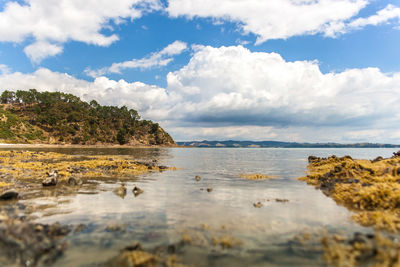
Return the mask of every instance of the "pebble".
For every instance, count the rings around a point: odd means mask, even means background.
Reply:
[[[132,191],[133,191],[134,196],[136,197],[145,191],[143,191],[143,190],[136,186],[135,186]]]

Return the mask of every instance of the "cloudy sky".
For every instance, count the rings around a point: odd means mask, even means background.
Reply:
[[[400,143],[400,0],[144,0],[0,0],[0,91],[35,88],[42,91],[61,91],[75,94],[86,100],[97,99],[101,104],[122,105],[137,109],[143,118],[158,121],[177,141],[198,140],[268,140],[326,142],[377,142]]]

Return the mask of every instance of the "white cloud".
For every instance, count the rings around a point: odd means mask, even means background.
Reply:
[[[71,93],[78,96],[87,101],[94,99],[98,100],[100,103],[108,105],[126,105],[141,111],[141,115],[146,118],[158,118],[160,112],[157,108],[160,103],[167,102],[168,96],[164,89],[139,82],[129,83],[123,80],[117,81],[111,80],[105,77],[96,78],[93,82],[77,79],[65,73],[54,72],[44,68],[41,68],[30,74],[25,74],[18,72],[0,75],[0,88],[12,90],[26,90],[31,88],[35,88],[40,91],[58,91]]]
[[[358,18],[346,23],[342,22],[337,23],[333,23],[328,26],[325,31],[325,36],[333,37],[353,31],[361,29],[367,26],[375,26],[383,24],[394,24],[394,28],[398,28],[400,24],[400,8],[390,4],[385,7],[385,8],[380,10],[374,15],[364,18]]]
[[[41,90],[64,91],[75,94],[87,100],[96,99],[102,104],[125,105],[137,109],[144,118],[159,121],[178,140],[214,138],[219,139],[268,139],[298,141],[368,141],[400,143],[400,115],[400,73],[386,74],[375,68],[349,69],[339,73],[321,73],[317,61],[302,61],[288,62],[276,53],[253,52],[241,46],[225,47],[193,46],[194,53],[189,63],[178,71],[172,72],[167,75],[168,88],[162,88],[137,82],[129,83],[123,80],[116,81],[103,77],[98,77],[92,82],[77,79],[71,76],[41,68],[32,74],[12,73],[0,75],[0,89],[28,89],[33,87]]]
[[[24,50],[25,54],[35,63],[39,63],[40,62],[45,58],[49,56],[54,56],[63,52],[63,47],[59,45],[55,45],[47,42],[36,42],[32,44],[25,47]]]
[[[169,64],[173,60],[173,56],[179,55],[185,50],[187,49],[187,44],[183,42],[179,41],[175,41],[160,51],[153,53],[149,56],[141,59],[131,59],[133,60],[118,63],[114,63],[109,67],[105,67],[97,70],[93,70],[89,68],[85,69],[86,74],[91,77],[96,77],[104,75],[108,73],[121,73],[122,70],[132,68],[148,69],[153,67],[160,66],[165,66]]]
[[[369,0],[259,0],[221,0],[217,1],[211,0],[169,0],[168,12],[171,17],[185,16],[189,18],[200,17],[208,17],[218,20],[216,21],[225,20],[235,22],[239,24],[244,33],[253,33],[258,36],[257,43],[261,43],[270,39],[285,39],[294,36],[308,34],[325,33],[327,29],[332,30],[332,25],[336,25],[344,22],[354,17],[362,9],[368,4]]]
[[[296,132],[294,128],[306,127],[311,137],[317,127],[324,129],[325,134],[320,132],[319,139],[324,139],[323,135],[329,136],[331,141],[339,136],[344,136],[344,132],[331,131],[336,127],[353,131],[372,129],[383,129],[390,132],[395,125],[399,125],[400,119],[396,114],[400,114],[400,108],[396,103],[400,101],[400,73],[384,74],[378,68],[351,69],[338,73],[322,74],[316,61],[305,61],[287,62],[279,54],[254,52],[240,46],[215,48],[211,47],[197,46],[195,52],[188,65],[177,71],[168,74],[168,91],[174,93],[180,97],[179,103],[172,107],[170,113],[186,127],[201,127],[205,128],[239,126],[271,126],[284,138],[283,132],[292,132],[291,137]],[[301,139],[307,137],[307,130],[301,130]]]
[[[144,12],[161,9],[161,5],[158,0],[117,0],[113,1],[101,0],[58,0],[54,1],[42,0],[26,0],[24,4],[13,1],[7,3],[0,15],[0,42],[13,42],[20,43],[33,37],[33,43],[24,50],[28,56],[34,60],[38,61],[43,58],[57,54],[62,50],[62,44],[68,41],[72,40],[100,46],[107,46],[119,39],[115,34],[106,35],[100,32],[105,28],[112,30],[111,23],[120,24],[126,19],[135,19],[140,17]],[[46,55],[44,47],[51,48]]]
[[[379,11],[378,11],[376,15],[373,15],[367,18],[359,18],[353,21],[349,24],[349,27],[354,28],[360,28],[364,27],[368,25],[373,25],[375,26],[380,24],[385,23],[391,20],[397,19],[398,22],[400,22],[400,8],[392,5],[388,5],[387,7]]]
[[[0,64],[0,74],[7,74],[11,72],[11,70],[8,66],[4,64]]]

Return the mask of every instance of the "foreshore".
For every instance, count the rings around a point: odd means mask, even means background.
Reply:
[[[13,147],[20,148],[169,148],[180,147],[182,146],[174,145],[128,145],[108,144],[98,144],[92,145],[70,144],[44,144],[40,143],[34,144],[18,144],[4,143],[0,143],[0,148],[15,148]]]

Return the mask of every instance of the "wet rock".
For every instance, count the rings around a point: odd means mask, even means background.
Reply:
[[[6,224],[0,224],[0,266],[27,266],[48,265],[54,263],[63,253],[67,246],[67,244],[60,239],[65,236],[70,232],[70,227],[61,225],[57,223],[52,225],[36,224],[27,222],[20,218],[21,219],[14,219]]]
[[[75,233],[79,233],[83,231],[86,227],[86,225],[84,224],[80,224],[76,226],[73,231]]]
[[[72,178],[71,176],[68,180],[68,185],[74,186],[81,185],[82,185],[83,182],[82,181],[80,178],[72,176]]]
[[[310,163],[320,160],[320,158],[315,156],[309,156],[308,159],[309,164]]]
[[[384,158],[380,156],[376,157],[374,160],[370,161],[373,163],[378,162],[384,160]]]
[[[196,174],[195,179],[196,181],[200,181],[201,179],[201,177],[197,175]]]
[[[55,171],[47,172],[48,177],[47,177],[42,181],[42,185],[45,186],[56,186],[58,182],[58,170],[53,170]]]
[[[117,259],[116,262],[116,266],[128,267],[149,266],[153,266],[155,265],[157,261],[157,257],[154,255],[144,251],[140,250],[132,250],[134,251],[127,250],[123,250],[120,255]]]
[[[284,199],[276,198],[275,201],[278,202],[285,203],[290,201],[288,199]]]
[[[108,225],[107,224],[106,231],[111,232],[124,232],[126,230],[126,226],[123,224],[116,223],[112,223]]]
[[[253,206],[256,208],[260,208],[264,205],[260,202],[256,202],[258,203],[253,203]]]
[[[213,188],[207,188],[207,192],[212,192],[213,190]]]
[[[132,191],[135,197],[136,197],[143,193],[144,191],[140,188],[136,186],[135,186]]]
[[[114,194],[124,199],[127,193],[127,188],[123,185],[121,185],[121,186],[113,190]]]
[[[9,191],[5,191],[7,192],[0,193],[0,201],[3,200],[12,200],[17,199],[19,194],[18,193],[18,192],[11,190]]]

